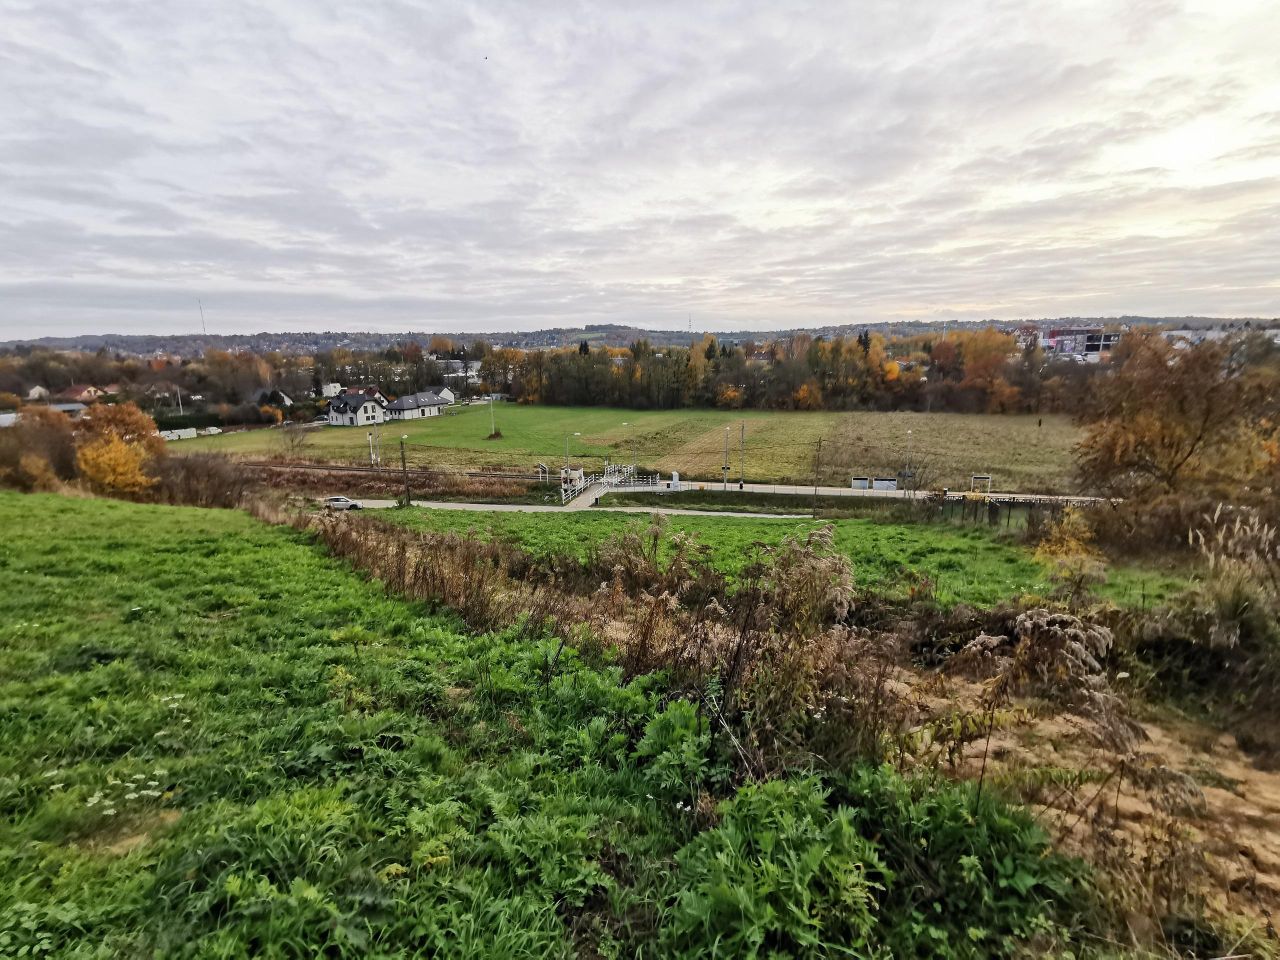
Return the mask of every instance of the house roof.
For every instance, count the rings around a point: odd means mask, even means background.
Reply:
[[[402,411],[427,407],[447,405],[447,402],[433,391],[426,391],[400,397],[390,404],[388,410]]]
[[[378,404],[376,397],[357,394],[352,396],[346,395],[340,395],[333,398],[329,404],[329,410],[340,413],[347,412],[356,413],[367,402]]]
[[[88,392],[93,391],[98,391],[98,388],[88,384],[73,384],[65,390],[60,392],[60,396],[74,397],[83,395]]]

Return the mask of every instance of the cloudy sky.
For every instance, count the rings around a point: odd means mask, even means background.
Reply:
[[[720,329],[897,319],[1139,314],[1280,315],[1280,5],[1273,0],[1059,2],[914,2],[603,3],[220,0],[210,3],[115,0],[0,0],[0,335],[199,331],[198,297],[214,333],[280,329],[495,330],[601,322]]]

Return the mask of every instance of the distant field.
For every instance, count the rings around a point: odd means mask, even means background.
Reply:
[[[917,573],[934,581],[940,602],[989,606],[1021,594],[1045,594],[1050,588],[1046,569],[1022,546],[1000,540],[986,529],[930,524],[884,523],[861,519],[839,519],[836,524],[835,547],[852,560],[858,585],[877,588],[891,595],[904,595]],[[583,557],[595,545],[630,528],[644,529],[651,521],[643,515],[602,512],[530,513],[417,509],[385,511],[380,516],[420,529],[463,532],[513,542],[539,557],[559,553]],[[779,544],[785,537],[810,531],[823,520],[670,515],[667,533],[686,532],[710,548],[713,564],[725,573],[736,574],[750,561],[755,543]],[[1152,604],[1167,598],[1183,586],[1183,580],[1158,572],[1127,568],[1113,570],[1100,594],[1122,605]]]
[[[1078,432],[1067,417],[858,412],[854,413],[690,410],[638,411],[596,407],[570,408],[498,404],[494,413],[502,438],[489,441],[490,413],[486,406],[455,407],[446,416],[381,427],[383,462],[398,462],[398,438],[406,434],[411,465],[468,468],[501,466],[531,472],[540,461],[555,470],[563,463],[567,436],[571,460],[596,470],[606,457],[668,472],[675,470],[692,479],[720,478],[727,434],[732,478],[745,466],[746,479],[762,482],[813,482],[818,439],[823,441],[820,468],[822,483],[845,485],[853,475],[894,475],[910,459],[915,466],[924,465],[936,484],[967,489],[972,473],[991,474],[997,489],[1062,493],[1070,490],[1071,450]],[[303,456],[314,459],[368,463],[368,429],[324,426],[311,431]],[[283,452],[281,431],[270,429],[182,441],[171,447],[175,452],[216,451],[249,456],[268,456]],[[745,449],[739,445],[745,423]]]

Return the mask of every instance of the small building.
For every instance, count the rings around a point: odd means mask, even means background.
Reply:
[[[451,404],[455,402],[457,398],[455,392],[448,386],[442,384],[429,387],[428,391],[434,394],[444,400],[446,404]]]
[[[409,420],[439,415],[443,407],[447,405],[447,401],[431,391],[426,391],[399,397],[387,406],[386,413],[389,419],[396,420]]]
[[[336,382],[323,383],[320,388],[320,396],[325,399],[331,399],[337,396],[343,392],[343,388],[341,384]]]
[[[88,408],[84,403],[74,402],[60,402],[47,405],[49,409],[55,410],[63,413],[73,420],[78,420],[83,416]]]
[[[345,393],[331,400],[328,409],[328,424],[336,426],[357,426],[381,423],[386,421],[386,405],[375,398],[358,394],[352,395]]]
[[[26,400],[34,402],[47,400],[50,396],[50,391],[42,385],[35,385],[27,393]]]
[[[18,421],[19,414],[15,412],[5,412],[0,414],[0,429],[11,427]]]

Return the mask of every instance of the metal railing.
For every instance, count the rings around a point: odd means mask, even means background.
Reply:
[[[633,484],[639,489],[635,467],[631,465],[606,465],[603,472],[598,474],[585,475],[581,481],[562,486],[561,497],[562,506],[567,504],[595,486],[600,486],[606,489],[631,489]],[[643,482],[643,489],[649,489],[657,484],[657,476],[653,475],[653,483]]]

